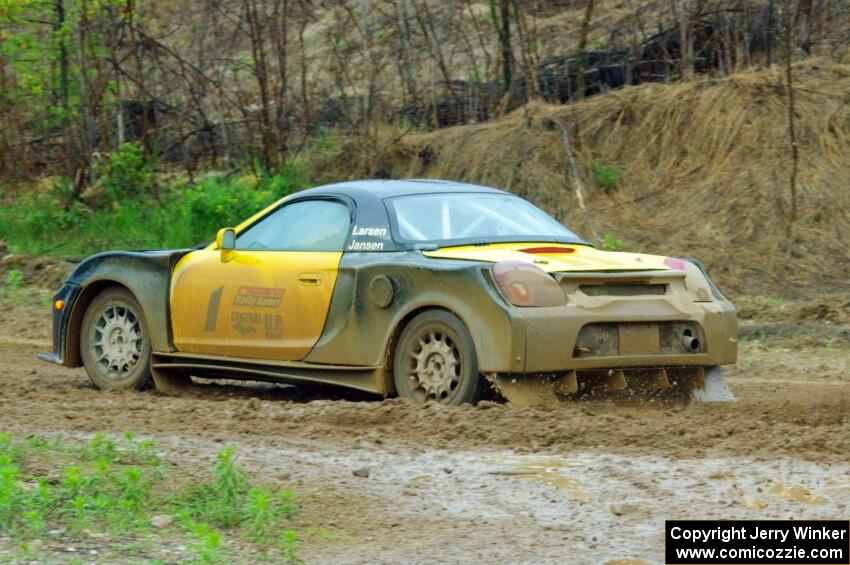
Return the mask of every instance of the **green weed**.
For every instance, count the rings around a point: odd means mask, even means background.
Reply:
[[[5,277],[0,280],[0,300],[7,301],[15,304],[30,305],[39,305],[45,307],[49,307],[52,303],[51,293],[47,290],[26,285],[22,273],[19,269],[11,269],[5,273]]]
[[[214,470],[215,480],[211,483],[190,488],[186,497],[177,510],[183,521],[190,523],[200,522],[226,528],[241,525],[248,537],[255,541],[268,544],[272,542],[275,534],[284,522],[294,516],[298,509],[294,496],[290,491],[273,492],[262,488],[251,486],[244,471],[238,468],[234,463],[235,450],[230,446],[218,454]]]
[[[607,165],[598,160],[594,160],[592,168],[592,173],[595,183],[605,192],[610,192],[616,188],[623,176],[623,172],[618,167],[611,165]]]
[[[602,244],[602,248],[607,251],[621,251],[624,247],[624,242],[622,239],[615,237],[613,234],[607,233],[603,236]]]
[[[6,272],[6,277],[5,286],[10,289],[19,289],[23,282],[22,272],[17,269],[12,269]]]
[[[300,544],[297,538],[297,533],[291,529],[286,529],[281,533],[280,546],[283,551],[283,556],[287,563],[295,564],[304,562],[298,557],[298,551]]]
[[[204,523],[188,522],[185,527],[190,531],[194,538],[192,548],[195,552],[197,556],[196,562],[206,564],[216,564],[225,562],[224,539],[221,533]]]
[[[771,315],[777,315],[782,312],[782,308],[785,304],[785,299],[779,296],[775,296],[769,298],[767,310]]]
[[[218,453],[214,469],[215,480],[211,483],[200,485],[188,489],[186,498],[179,506],[179,513],[184,521],[208,523],[226,527],[233,526],[241,522],[242,516],[242,509],[240,503],[247,493],[248,485],[245,473],[234,464],[233,459],[235,451],[231,446]]]
[[[5,274],[5,278],[0,283],[0,298],[15,303],[24,303],[30,293],[29,289],[23,288],[23,277],[22,272],[18,269],[10,269]]]
[[[50,446],[50,442],[45,438],[36,434],[30,435],[26,438],[27,443],[30,447],[37,448],[47,448]]]
[[[111,153],[97,166],[98,186],[103,188],[112,201],[116,201],[130,196],[153,191],[155,187],[154,170],[155,162],[144,154],[143,146],[139,143],[125,143],[118,150]]]
[[[10,461],[17,461],[22,451],[22,447],[12,441],[11,435],[7,433],[0,433],[0,457],[5,456],[9,457]]]

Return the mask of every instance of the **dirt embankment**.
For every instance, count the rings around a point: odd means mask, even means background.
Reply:
[[[791,192],[789,182],[792,163],[788,127],[787,92],[779,68],[673,84],[649,84],[607,92],[568,106],[530,104],[499,120],[408,136],[387,145],[370,172],[396,178],[421,176],[463,180],[502,187],[536,202],[583,236],[598,242],[607,234],[624,241],[625,249],[701,259],[722,288],[734,295],[751,294],[813,295],[849,286],[850,270],[850,195],[846,181],[850,173],[850,108],[850,66],[811,59],[794,66],[796,102],[795,123],[800,154],[797,187],[797,217],[791,228]],[[586,191],[587,210],[580,208],[560,129],[551,125],[553,117],[567,126]],[[604,167],[616,167],[623,177],[612,187],[605,178]]]
[[[39,290],[48,291],[54,291],[59,287],[74,267],[74,263],[59,259],[43,257],[33,257],[16,254],[8,254],[5,243],[0,240],[0,286],[7,287],[29,286]]]

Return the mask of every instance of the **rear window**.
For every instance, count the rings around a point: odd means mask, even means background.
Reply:
[[[388,198],[388,205],[395,229],[397,239],[410,242],[434,242],[472,240],[506,240],[529,241],[537,239],[554,240],[579,243],[583,240],[543,211],[519,197],[507,194],[481,193],[434,193]]]

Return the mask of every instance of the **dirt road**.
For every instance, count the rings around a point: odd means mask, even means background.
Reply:
[[[100,392],[91,388],[83,371],[63,369],[35,361],[35,354],[49,348],[47,324],[43,309],[0,303],[0,432],[83,435],[99,432],[133,432],[155,438],[172,459],[207,464],[225,443],[238,446],[240,463],[295,491],[305,507],[298,528],[303,540],[302,556],[308,563],[482,562],[661,563],[664,518],[847,518],[850,513],[850,348],[843,342],[847,329],[828,327],[829,338],[782,347],[767,340],[744,343],[738,366],[726,373],[739,402],[728,405],[673,407],[653,403],[627,406],[598,401],[570,404],[552,412],[492,403],[456,408],[355,398],[283,388],[201,385],[191,398],[169,398],[150,392]],[[807,335],[826,336],[822,327],[813,328]]]

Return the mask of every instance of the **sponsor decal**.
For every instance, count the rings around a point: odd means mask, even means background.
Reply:
[[[283,338],[283,316],[280,314],[275,314],[267,312],[243,311],[231,311],[231,318],[232,327],[243,336],[256,333],[263,327],[265,338],[270,340]]]
[[[223,289],[222,285],[211,293],[208,305],[204,329],[207,332],[213,332],[216,330],[218,314],[220,306]]]
[[[352,240],[349,245],[349,250],[366,251],[379,251],[383,250],[384,246],[384,242],[378,242],[362,241]]]
[[[269,340],[278,339],[282,339],[283,335],[283,318],[281,314],[277,314],[265,313],[264,316],[265,338]]]
[[[230,312],[230,323],[232,328],[244,337],[250,334],[254,334],[263,329],[266,339],[283,339],[283,314],[264,311],[235,309]],[[233,306],[264,309],[275,309],[280,307],[286,289],[279,288],[243,286],[238,289],[233,301]],[[224,287],[219,287],[210,295],[204,331],[212,332],[216,329],[221,300]]]
[[[359,240],[355,238],[371,238],[389,240],[389,233],[387,227],[367,227],[359,226],[355,224],[352,229],[352,238],[347,249],[354,251],[380,251],[384,249],[384,242],[380,241]]]
[[[356,237],[359,236],[380,237],[378,238],[388,239],[388,230],[384,227],[380,228],[372,227],[360,227],[355,224],[352,230],[352,236]]]
[[[242,306],[262,308],[277,308],[280,306],[285,290],[279,288],[242,286],[238,290],[233,302],[233,306]]]
[[[238,332],[243,335],[256,332],[262,322],[262,314],[257,312],[249,311],[231,311],[231,323],[233,328]]]

